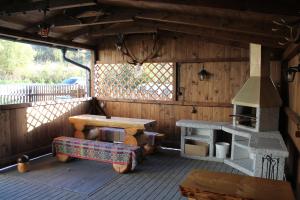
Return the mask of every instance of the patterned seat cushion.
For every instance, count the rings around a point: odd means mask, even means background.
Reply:
[[[81,139],[69,137],[62,136],[54,139],[52,145],[53,153],[54,155],[58,153],[68,155],[72,157],[80,158],[105,162],[117,164],[127,165],[127,164],[131,163],[131,168],[133,171],[137,164],[137,162],[141,154],[141,150],[140,147],[130,146],[123,144],[117,144],[97,141]]]

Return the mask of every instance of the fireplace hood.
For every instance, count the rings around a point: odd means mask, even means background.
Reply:
[[[251,107],[280,107],[282,103],[281,99],[277,90],[273,82],[270,77],[270,53],[268,49],[263,47],[259,44],[255,44],[251,43],[250,46],[250,77],[236,95],[232,100],[233,105],[234,104]]]

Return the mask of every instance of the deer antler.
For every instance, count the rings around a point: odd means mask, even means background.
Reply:
[[[153,44],[152,49],[149,55],[144,58],[140,63],[141,64],[143,64],[145,61],[159,57],[159,54],[158,53],[160,49],[159,41],[158,36],[157,34],[154,34],[152,40],[153,40]]]
[[[142,65],[145,61],[158,57],[159,55],[158,53],[160,48],[157,34],[154,34],[153,37],[153,46],[151,51],[145,58],[141,59],[137,58],[128,48],[126,44],[124,36],[121,33],[119,36],[118,34],[118,39],[115,45],[120,52],[125,56],[127,56],[130,60],[126,62],[133,65],[138,65],[136,64]]]
[[[284,40],[286,41],[280,42],[278,43],[281,45],[286,45],[286,44],[291,42],[294,43],[299,43],[300,41],[300,20],[295,21],[297,22],[291,23],[287,23],[282,17],[279,21],[275,21],[274,19],[273,23],[279,27],[277,28],[272,28],[272,31],[276,32],[282,29],[287,29],[289,33],[288,36],[284,37]]]
[[[127,46],[124,39],[124,35],[120,34],[119,33],[116,44],[115,45],[118,51],[119,50],[122,54],[123,55],[129,57],[131,61],[126,61],[130,64],[135,64],[133,65],[137,64],[137,59],[131,52],[127,47]]]

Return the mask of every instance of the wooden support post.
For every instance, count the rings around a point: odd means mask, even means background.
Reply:
[[[74,126],[76,130],[75,129],[74,136],[76,138],[85,139],[85,136],[83,132],[84,126],[85,128],[84,124],[80,123],[74,123]]]

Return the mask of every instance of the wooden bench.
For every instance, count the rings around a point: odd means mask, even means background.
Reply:
[[[68,161],[70,157],[99,161],[108,163],[112,163],[114,170],[119,173],[124,173],[134,170],[141,155],[141,151],[140,147],[136,146],[131,146],[124,144],[117,144],[105,142],[95,141],[76,138],[62,136],[54,139],[52,145],[53,153],[59,161],[64,162]]]
[[[141,131],[140,135],[135,137],[136,138],[128,137],[131,134],[127,132],[131,129],[124,129],[108,127],[98,127],[90,130],[86,137],[87,139],[112,142],[116,141],[118,142],[122,142],[128,145],[139,146],[140,146],[144,147],[145,153],[146,154],[150,154],[154,152],[161,143],[164,137],[164,134],[156,133],[158,132]]]

